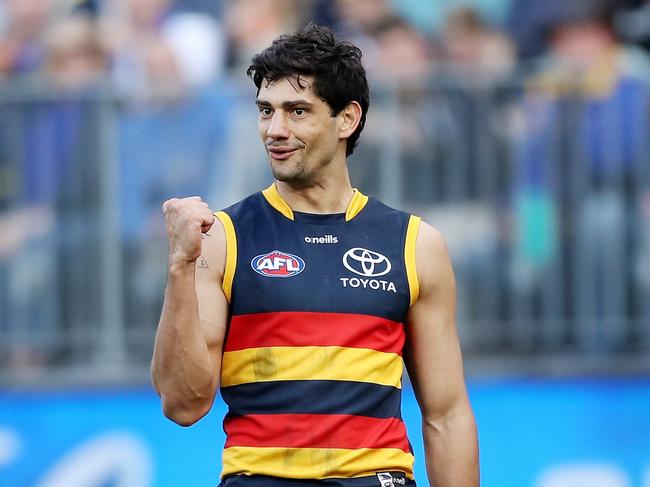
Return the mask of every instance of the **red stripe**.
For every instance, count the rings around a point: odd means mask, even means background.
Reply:
[[[395,353],[401,355],[404,342],[403,328],[400,323],[374,316],[353,314],[308,312],[273,312],[233,316],[224,351],[233,351],[251,348],[286,346],[337,346],[355,348],[366,348],[384,352]]]
[[[395,418],[375,418],[347,415],[289,414],[263,414],[227,418],[224,422],[224,429],[227,435],[226,448],[238,446],[249,447],[312,448],[340,448],[345,449],[376,448],[394,448],[409,452],[409,445],[404,422]]]

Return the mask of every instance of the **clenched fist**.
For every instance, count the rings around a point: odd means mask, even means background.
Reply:
[[[191,263],[196,261],[201,254],[202,244],[202,237],[213,225],[215,218],[207,203],[197,196],[179,199],[173,198],[164,202],[162,207],[167,229],[169,245],[169,263]]]

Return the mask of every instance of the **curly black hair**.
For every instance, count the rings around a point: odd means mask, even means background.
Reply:
[[[309,24],[293,33],[281,35],[266,49],[252,58],[251,64],[247,70],[247,75],[251,77],[257,89],[258,94],[263,82],[273,82],[288,76],[312,76],[314,93],[326,102],[331,110],[332,116],[336,116],[352,101],[358,102],[362,110],[360,122],[357,128],[347,140],[346,155],[352,154],[365,123],[369,102],[369,90],[365,70],[361,62],[362,51],[351,42],[338,40],[329,28],[313,24]]]

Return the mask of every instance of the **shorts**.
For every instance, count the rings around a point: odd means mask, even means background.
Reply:
[[[405,478],[404,474],[397,472],[382,472],[372,476],[352,478],[331,478],[318,480],[289,479],[258,475],[235,475],[225,478],[217,487],[417,487],[415,481]]]

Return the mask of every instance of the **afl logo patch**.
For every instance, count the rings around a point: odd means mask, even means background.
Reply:
[[[295,276],[303,271],[305,267],[305,263],[303,259],[295,255],[277,250],[274,250],[268,253],[259,255],[251,259],[251,266],[257,273],[266,277],[281,277],[283,278]]]
[[[389,273],[392,267],[389,259],[385,256],[377,252],[363,248],[357,247],[348,250],[343,257],[343,264],[347,269],[356,274],[367,277],[377,277],[385,275]]]

